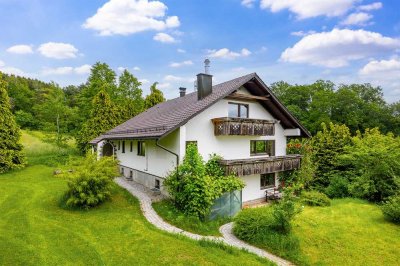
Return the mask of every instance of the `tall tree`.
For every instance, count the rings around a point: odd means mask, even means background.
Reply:
[[[158,104],[159,103],[164,102],[165,100],[164,96],[161,90],[157,89],[156,85],[157,87],[158,82],[156,82],[152,84],[150,88],[150,94],[146,96],[145,101],[145,108],[147,109],[152,107]]]
[[[134,76],[125,69],[121,75],[120,74],[118,87],[116,92],[117,96],[117,104],[121,111],[124,121],[142,112],[144,108],[144,100],[142,96],[142,91],[140,87],[142,85],[135,76]]]
[[[81,152],[86,152],[89,148],[89,142],[93,139],[111,129],[120,123],[121,121],[118,111],[107,92],[103,88],[94,98],[92,102],[93,109],[92,110],[89,119],[83,124],[82,128],[79,133],[77,139],[77,145]]]
[[[6,84],[2,77],[2,75],[0,72],[0,173],[6,172],[11,169],[19,168],[24,166],[25,159],[24,155],[22,151],[23,147],[19,142],[20,138],[20,130],[17,124],[11,111],[10,99],[9,98],[6,89]]]
[[[116,83],[116,73],[105,63],[98,62],[92,66],[90,75],[87,82],[81,92],[80,97],[80,107],[83,120],[86,120],[90,115],[92,109],[92,101],[95,96],[103,89],[110,97],[113,101],[116,97],[115,93],[117,88]]]

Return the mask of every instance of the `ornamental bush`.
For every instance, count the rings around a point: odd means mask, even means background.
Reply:
[[[188,215],[197,217],[203,220],[206,218],[215,199],[219,198],[222,194],[240,189],[244,187],[244,183],[239,179],[233,176],[225,176],[223,170],[218,163],[221,158],[213,154],[209,161],[205,164],[195,145],[189,144],[187,148],[183,163],[176,168],[166,179],[163,184],[167,189],[173,201],[176,208]]]
[[[68,189],[66,193],[66,206],[77,207],[87,209],[94,207],[100,204],[110,198],[114,177],[118,176],[117,161],[111,157],[104,157],[99,160],[96,160],[95,156],[89,155],[78,165],[77,163],[71,163],[72,171],[68,176]]]
[[[393,196],[388,198],[381,207],[381,209],[386,219],[395,223],[396,223],[400,224],[400,193],[399,195]]]
[[[301,195],[301,201],[305,204],[311,206],[330,206],[331,204],[331,202],[329,198],[324,194],[317,191],[303,191]]]

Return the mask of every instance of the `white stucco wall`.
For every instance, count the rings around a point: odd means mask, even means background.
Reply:
[[[209,159],[209,154],[216,153],[220,155],[225,159],[243,159],[257,156],[250,156],[250,140],[275,140],[275,156],[279,156],[286,155],[286,138],[283,133],[284,129],[279,123],[275,124],[275,136],[214,136],[214,126],[211,119],[221,117],[228,117],[228,102],[235,102],[249,105],[249,118],[254,119],[275,119],[262,105],[257,102],[249,102],[232,100],[222,99],[186,123],[186,141],[197,141],[199,151],[205,160]]]
[[[245,186],[242,190],[242,202],[244,202],[258,199],[263,198],[265,198],[267,189],[261,189],[260,184],[260,175],[249,175],[247,176],[239,177],[244,181],[245,185]],[[277,176],[275,173],[275,186],[278,186],[278,183]],[[273,190],[273,188],[269,188],[269,190]]]

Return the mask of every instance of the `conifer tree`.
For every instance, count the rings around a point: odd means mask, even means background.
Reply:
[[[6,90],[6,86],[5,81],[3,81],[2,75],[0,72],[0,174],[9,170],[23,167],[25,162],[25,158],[22,151],[23,147],[19,142],[20,138],[20,130],[11,111],[11,107],[9,98]]]
[[[103,88],[94,98],[92,102],[92,110],[89,119],[84,123],[82,128],[77,139],[77,143],[78,147],[82,152],[86,152],[89,148],[89,142],[93,139],[111,129],[120,123],[121,119],[118,112],[116,107],[112,102],[107,92]]]
[[[156,87],[158,83],[156,82],[152,84],[152,85],[150,88],[151,93],[145,97],[145,109],[151,108],[159,103],[164,102],[165,100],[164,96],[161,90],[157,89],[157,87]]]

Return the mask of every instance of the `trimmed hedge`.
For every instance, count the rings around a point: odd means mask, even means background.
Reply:
[[[311,206],[330,206],[331,204],[331,202],[329,198],[325,194],[315,191],[303,191],[301,195],[301,201],[305,204]]]

